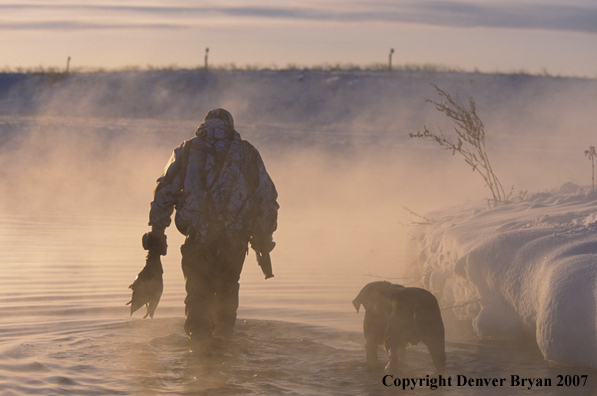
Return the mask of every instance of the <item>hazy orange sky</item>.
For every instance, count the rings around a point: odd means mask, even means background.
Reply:
[[[148,1],[128,0],[58,0],[52,1],[0,0],[0,68],[65,67],[67,58],[71,56],[71,67],[114,68],[129,66],[166,66],[195,67],[204,65],[205,48],[209,47],[209,63],[217,65],[226,64],[285,67],[290,64],[305,66],[342,63],[366,66],[375,63],[387,63],[390,48],[394,48],[393,65],[434,64],[470,70],[513,72],[521,71],[597,78],[597,0],[464,0],[460,1],[444,0],[262,0],[252,1],[224,0],[214,1],[192,0]]]

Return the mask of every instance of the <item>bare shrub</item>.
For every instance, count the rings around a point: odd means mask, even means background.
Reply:
[[[466,163],[482,177],[492,194],[492,201],[496,203],[508,203],[509,197],[505,193],[501,183],[492,168],[485,147],[485,137],[484,124],[476,113],[476,105],[473,98],[469,98],[469,109],[454,99],[446,92],[434,85],[440,96],[444,98],[442,102],[426,99],[427,103],[432,103],[438,111],[442,112],[454,122],[455,141],[451,137],[447,137],[440,129],[439,134],[432,132],[425,126],[423,130],[409,136],[415,138],[420,138],[435,142],[444,150],[452,151],[453,156],[457,153],[463,156]]]

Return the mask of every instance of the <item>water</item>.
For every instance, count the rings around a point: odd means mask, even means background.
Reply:
[[[190,123],[156,120],[79,119],[3,116],[0,123],[5,139],[2,154],[3,203],[0,214],[0,395],[393,395],[398,393],[471,395],[484,394],[595,394],[597,372],[544,361],[531,341],[477,340],[468,324],[451,317],[448,310],[443,311],[447,330],[447,376],[455,382],[434,391],[424,384],[413,390],[384,386],[382,364],[373,370],[364,364],[363,313],[355,314],[351,302],[363,285],[380,277],[398,277],[403,253],[400,240],[406,233],[385,205],[396,205],[378,189],[379,207],[367,210],[353,197],[356,193],[331,176],[317,181],[309,168],[283,162],[272,152],[264,159],[280,191],[280,228],[276,235],[278,245],[272,254],[275,278],[265,281],[252,255],[247,258],[241,281],[241,301],[236,336],[206,355],[192,352],[182,327],[184,290],[178,248],[182,241],[173,228],[168,230],[170,252],[163,260],[165,291],[154,320],[143,320],[141,311],[130,317],[126,303],[130,298],[129,285],[143,265],[144,253],[139,239],[147,229],[147,210],[154,182],[174,145],[183,139],[176,131],[188,129]],[[398,378],[424,378],[432,372],[431,360],[424,346],[410,348]],[[328,203],[326,194],[307,202],[295,191],[319,188],[324,184],[345,189],[345,200]],[[508,378],[503,387],[458,386],[458,375],[470,378]],[[510,386],[511,375],[529,378],[551,378],[552,386],[531,389]],[[558,375],[589,376],[585,386],[557,387]],[[168,140],[166,150],[155,145],[157,130]],[[350,167],[352,180],[366,179]],[[36,152],[36,157],[21,159],[30,149]],[[23,145],[14,137],[24,135]],[[287,178],[286,169],[296,177]]]

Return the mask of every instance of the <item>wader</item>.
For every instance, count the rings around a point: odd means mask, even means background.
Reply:
[[[209,340],[214,335],[227,337],[232,335],[234,329],[239,301],[239,280],[248,247],[245,238],[232,238],[224,236],[211,243],[207,244],[194,242],[189,238],[181,247],[182,259],[182,267],[187,295],[185,299],[185,322],[184,327],[186,332],[192,340]]]

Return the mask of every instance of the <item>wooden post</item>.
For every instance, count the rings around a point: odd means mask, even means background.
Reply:
[[[69,69],[71,57],[69,56],[68,55],[66,69],[66,74],[70,73],[69,72]]]
[[[392,54],[394,53],[394,49],[392,47],[389,54],[389,70],[391,73],[392,69]]]
[[[206,72],[208,69],[208,56],[209,48],[206,48],[205,51],[204,69]]]

